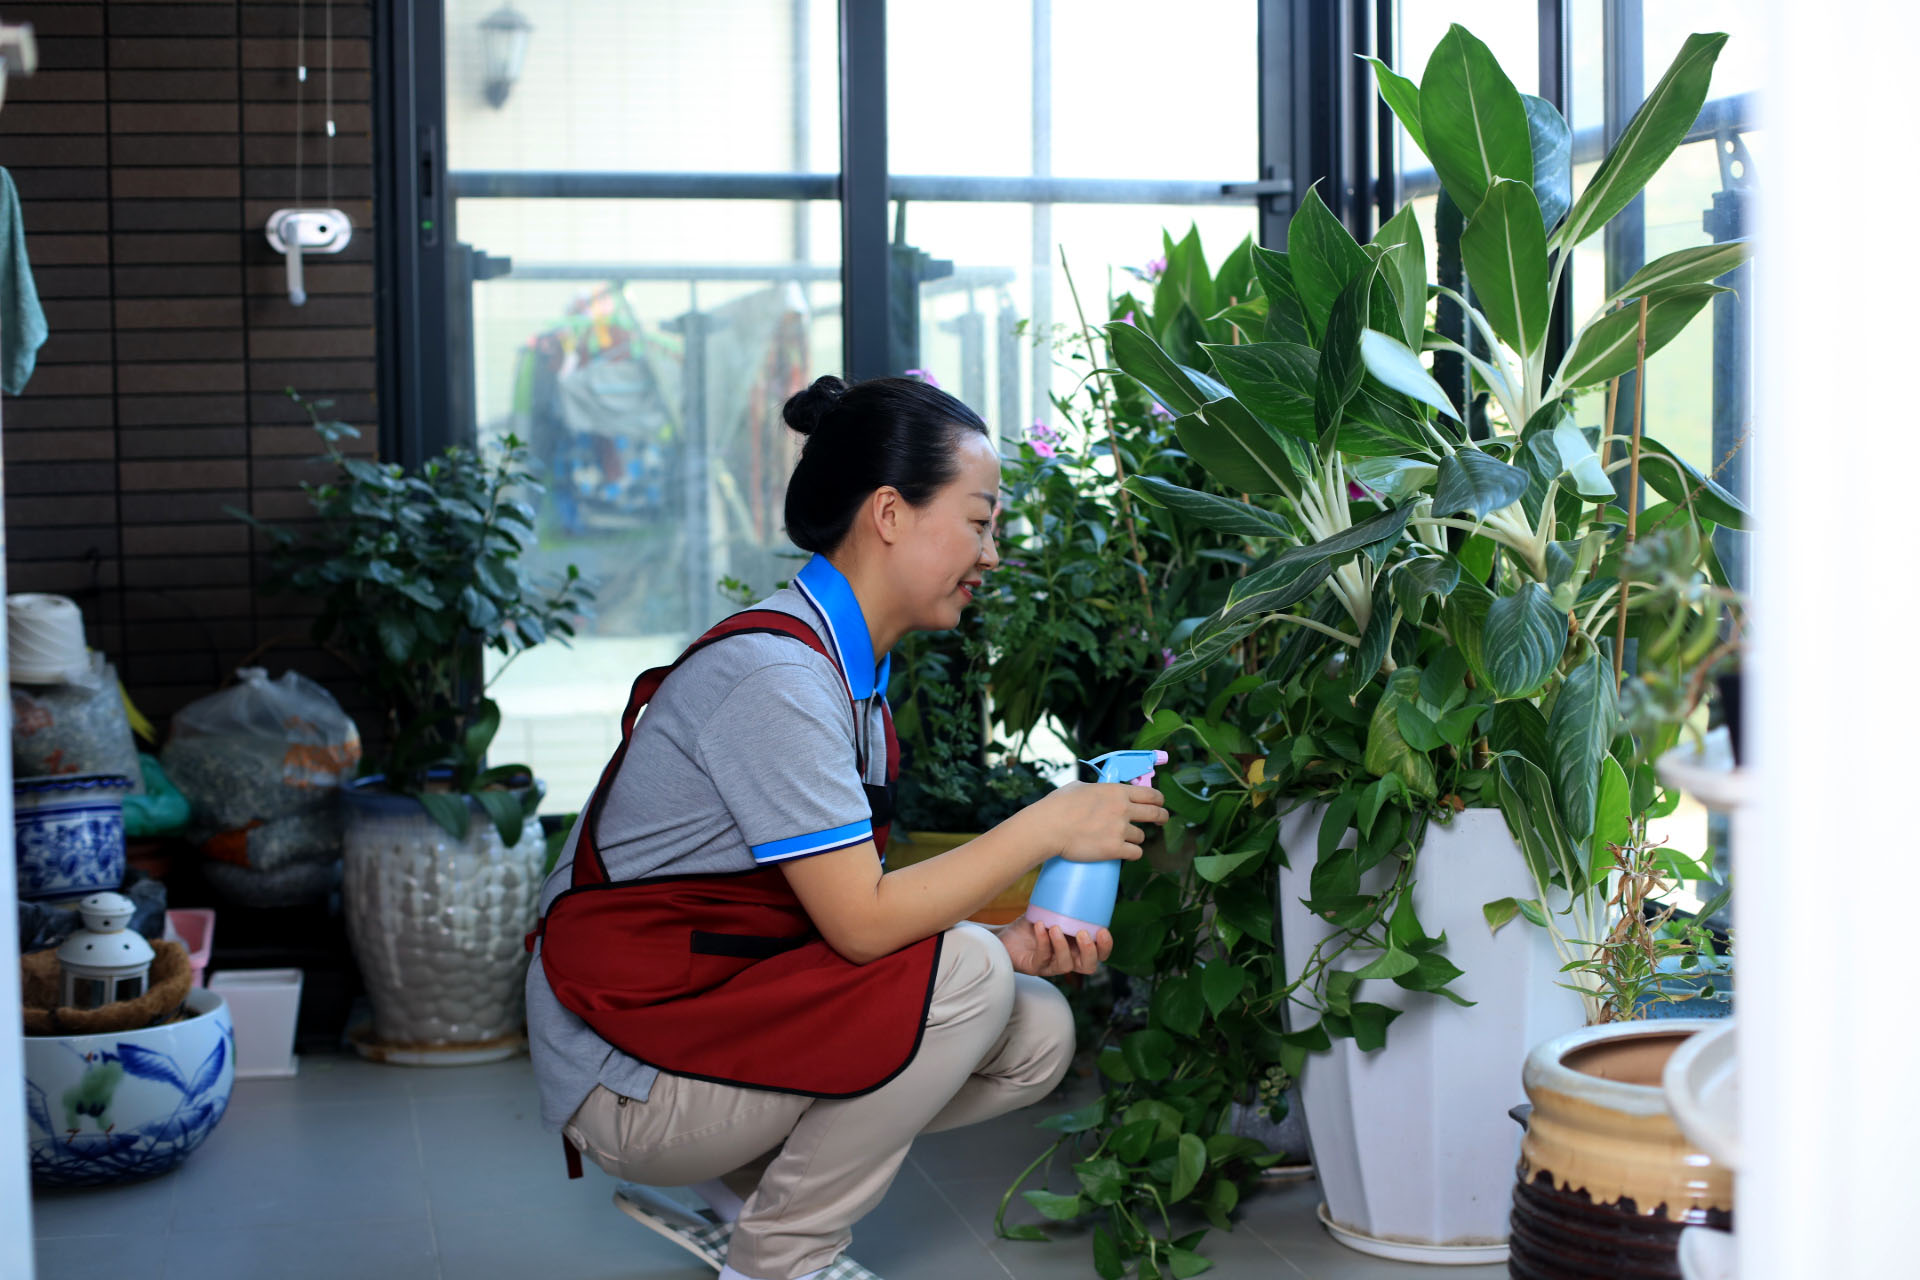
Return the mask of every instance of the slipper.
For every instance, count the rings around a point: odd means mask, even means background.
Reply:
[[[881,1280],[877,1275],[859,1264],[846,1255],[842,1255],[820,1273],[818,1280]]]
[[[650,1188],[624,1182],[614,1190],[613,1202],[623,1213],[694,1255],[717,1271],[723,1266],[735,1223],[712,1221]]]

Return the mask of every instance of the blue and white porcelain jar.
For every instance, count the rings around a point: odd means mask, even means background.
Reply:
[[[125,832],[122,799],[132,786],[125,776],[99,774],[73,774],[15,779],[14,790],[16,872],[20,899],[71,898],[103,890],[119,890],[125,877]]]

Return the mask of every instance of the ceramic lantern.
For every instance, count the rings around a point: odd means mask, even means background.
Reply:
[[[57,957],[62,971],[62,1005],[91,1010],[114,1002],[136,999],[146,994],[154,949],[146,939],[126,927],[136,908],[132,900],[120,893],[102,892],[88,895],[77,906],[83,926],[58,947]]]

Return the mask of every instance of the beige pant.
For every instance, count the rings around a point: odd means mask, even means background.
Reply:
[[[662,1072],[643,1102],[596,1087],[563,1130],[568,1140],[615,1177],[650,1185],[680,1186],[720,1177],[747,1199],[727,1259],[737,1271],[762,1280],[788,1280],[826,1266],[848,1246],[852,1225],[880,1203],[916,1135],[979,1122],[1040,1100],[1050,1092],[1066,1072],[1074,1047],[1073,1019],[1063,996],[1045,980],[1014,973],[1002,942],[979,926],[963,924],[946,933],[923,1039],[913,1062],[885,1086],[855,1099],[827,1100],[714,1084]]]

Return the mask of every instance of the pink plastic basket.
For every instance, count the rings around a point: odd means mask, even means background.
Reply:
[[[211,909],[173,909],[166,912],[167,920],[171,930],[188,950],[193,976],[193,986],[205,987],[206,971],[210,957],[215,925],[215,911]]]

